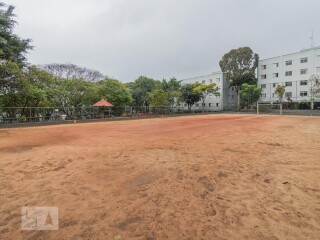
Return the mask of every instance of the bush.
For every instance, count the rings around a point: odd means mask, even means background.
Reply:
[[[26,116],[23,115],[19,117],[19,120],[18,118],[19,123],[23,123],[27,122],[27,120]]]

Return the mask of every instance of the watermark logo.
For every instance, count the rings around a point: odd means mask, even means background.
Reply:
[[[22,230],[58,230],[58,207],[22,207],[21,213],[22,215]]]

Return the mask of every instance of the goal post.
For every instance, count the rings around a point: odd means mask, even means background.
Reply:
[[[272,103],[259,103],[258,101],[257,106],[257,114],[278,114],[282,115],[283,113],[282,104],[276,103],[270,102]]]

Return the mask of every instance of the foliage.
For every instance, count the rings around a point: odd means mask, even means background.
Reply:
[[[168,98],[167,93],[163,90],[161,89],[157,89],[149,93],[150,105],[150,107],[167,107],[168,105]]]
[[[133,98],[133,105],[138,106],[149,106],[150,104],[149,93],[157,89],[160,89],[161,85],[161,82],[144,76],[140,76],[139,78],[134,81],[134,82],[127,85],[130,90],[131,93]]]
[[[252,107],[252,105],[256,103],[260,98],[262,91],[263,90],[255,85],[251,85],[246,83],[242,85],[240,92],[241,104],[242,102],[243,106]]]
[[[189,111],[191,110],[191,106],[197,102],[201,100],[202,94],[200,91],[195,91],[195,87],[196,89],[198,87],[198,83],[194,83],[196,84],[186,84],[181,87],[181,98],[180,96],[181,101],[186,103],[188,105],[188,109]]]
[[[33,47],[30,45],[31,39],[22,39],[17,35],[12,32],[17,22],[14,20],[15,16],[13,12],[15,8],[11,5],[7,6],[2,2],[0,2],[0,59],[7,60],[5,61],[15,62],[20,68],[26,65],[26,53]]]
[[[91,82],[95,82],[104,80],[106,78],[103,74],[96,70],[89,69],[72,64],[47,64],[40,67],[50,73],[59,78],[72,79],[82,79]]]
[[[161,83],[162,87],[162,89],[166,92],[167,96],[167,101],[170,106],[173,106],[175,103],[178,98],[179,100],[179,98],[181,94],[180,89],[181,91],[181,81],[179,81],[175,78],[172,78],[167,81],[165,78]]]
[[[258,54],[253,53],[252,49],[248,47],[242,47],[237,49],[233,49],[229,52],[224,55],[221,60],[219,64],[226,77],[226,80],[230,86],[240,87],[242,84],[247,83],[252,84],[250,83],[255,83],[256,79],[255,72],[258,65],[259,59]]]
[[[204,84],[196,83],[194,86],[194,91],[200,94],[201,97],[203,110],[204,110],[204,107],[205,101],[208,95],[212,94],[216,96],[220,96],[219,89],[218,85],[217,87],[216,84],[217,83]]]
[[[99,83],[99,88],[98,95],[101,100],[102,98],[107,100],[115,106],[126,106],[130,105],[133,100],[130,92],[126,85],[117,80],[113,79],[107,79]]]
[[[280,104],[282,104],[284,95],[285,93],[285,86],[279,85],[277,85],[275,92],[275,93],[277,96],[279,100]]]

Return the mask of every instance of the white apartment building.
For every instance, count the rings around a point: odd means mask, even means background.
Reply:
[[[224,78],[224,74],[221,72],[215,72],[209,75],[190,78],[181,80],[183,84],[187,84],[199,82],[205,84],[215,83],[219,88],[220,96],[216,96],[212,94],[208,95],[205,101],[205,109],[213,111],[218,111],[232,109],[236,108],[237,104],[237,94],[234,88],[229,88],[227,83]],[[192,107],[193,110],[198,110],[202,109],[202,101],[200,101],[193,106]],[[188,107],[186,103],[181,103],[179,107],[183,109],[187,109]]]
[[[278,84],[286,87],[284,99],[286,101],[290,99],[294,102],[311,102],[311,96],[312,82],[310,81],[310,77],[315,74],[320,74],[320,47],[316,48],[307,49],[299,52],[261,60],[259,62],[257,74],[258,74],[258,86],[262,88],[263,92],[260,101],[263,102],[276,102],[278,99],[275,90]],[[315,99],[314,102],[320,102],[320,99]]]

